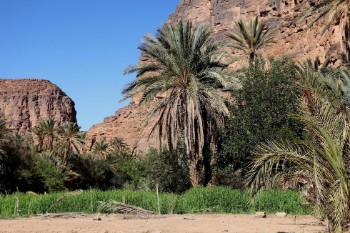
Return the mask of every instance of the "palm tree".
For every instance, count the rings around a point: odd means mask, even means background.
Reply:
[[[348,168],[350,164],[350,150],[349,146],[350,138],[350,128],[348,111],[340,111],[341,105],[334,103],[335,98],[339,97],[336,88],[330,89],[322,79],[309,80],[313,77],[309,73],[304,80],[299,81],[305,95],[300,100],[300,113],[295,117],[303,123],[305,128],[305,135],[303,139],[296,142],[268,142],[258,147],[255,153],[256,157],[253,161],[247,182],[250,187],[257,189],[274,186],[276,183],[294,181],[294,183],[301,184],[307,195],[307,199],[319,209],[321,213],[325,214],[330,223],[330,230],[333,232],[342,232],[349,222],[350,210],[350,178],[348,174]]]
[[[344,111],[349,111],[350,105],[350,76],[349,72],[345,69],[337,68],[333,68],[329,67],[329,61],[327,58],[322,65],[318,57],[313,61],[309,60],[309,59],[302,63],[298,63],[296,67],[297,69],[297,73],[302,90],[303,88],[306,96],[310,88],[304,88],[306,87],[310,87],[320,95],[321,95],[334,105],[335,107]]]
[[[165,98],[159,100],[144,121],[144,125],[148,123],[149,118],[154,116],[156,120],[151,133],[158,132],[159,143],[161,150],[164,143],[170,151],[176,149],[179,141],[184,142],[189,158],[191,179],[193,185],[199,185],[201,173],[201,160],[206,159],[203,155],[213,149],[215,128],[229,113],[223,95],[223,88],[228,88],[233,83],[225,69],[228,65],[221,62],[222,53],[220,55],[218,44],[212,42],[211,31],[207,26],[193,27],[191,22],[180,22],[172,25],[167,24],[158,30],[157,36],[146,35],[142,44],[139,48],[142,52],[147,62],[128,68],[125,73],[137,73],[138,78],[127,86],[123,91],[126,99],[142,93],[141,104],[145,105],[154,99],[158,94],[165,94]]]
[[[111,152],[113,155],[124,156],[128,154],[129,153],[129,149],[127,145],[122,138],[121,138],[115,137],[117,138],[113,138],[109,143],[109,144],[111,148]]]
[[[350,125],[346,121],[346,117],[338,114],[330,105],[325,106],[318,100],[317,114],[307,112],[299,118],[305,125],[309,137],[295,145],[283,142],[269,142],[259,147],[256,153],[258,155],[254,161],[248,182],[249,185],[254,188],[271,185],[271,182],[284,176],[290,180],[297,179],[301,171],[305,173],[303,178],[307,181],[309,189],[307,193],[314,204],[319,208],[321,213],[325,213],[331,224],[332,232],[342,232],[345,222],[349,223],[350,209],[350,183],[348,172],[350,153],[348,146],[349,140]]]
[[[251,20],[249,24],[246,24],[241,20],[236,23],[238,29],[238,33],[231,32],[226,35],[230,38],[232,42],[229,46],[235,49],[242,51],[247,54],[250,62],[254,62],[257,55],[257,51],[267,46],[272,43],[275,43],[274,38],[274,32],[271,28],[267,27],[264,21],[259,22],[258,17],[253,20]]]
[[[337,23],[335,22],[340,22],[342,28],[344,29],[350,25],[350,0],[320,0],[316,5],[312,6],[305,12],[301,15],[300,20],[303,20],[308,17],[312,16],[313,18],[309,26],[313,26],[316,22],[323,18],[327,18],[323,31],[325,31],[330,28],[331,25]]]
[[[0,137],[1,139],[7,136],[10,131],[7,127],[7,125],[6,121],[2,118],[0,116]]]
[[[58,147],[62,152],[63,150],[63,161],[66,162],[72,154],[73,153],[80,153],[85,142],[84,140],[85,138],[85,133],[81,132],[80,127],[76,124],[78,123],[67,122],[59,128],[59,135],[60,141]]]
[[[38,127],[40,126],[38,125],[34,127],[33,127],[32,131],[33,135],[33,138],[38,151],[43,151],[44,143],[44,135],[42,127]]]
[[[15,147],[20,147],[24,145],[25,144],[25,140],[24,136],[23,136],[17,132],[14,133],[14,134],[9,137],[9,139],[13,145],[17,146]]]
[[[307,11],[303,13],[299,19],[301,21],[311,16],[312,20],[308,27],[311,27],[322,18],[326,18],[326,22],[322,24],[324,24],[323,29],[323,33],[327,30],[333,25],[340,24],[340,28],[342,28],[343,32],[341,42],[343,52],[341,58],[347,65],[349,61],[349,42],[350,30],[349,32],[350,24],[350,0],[321,0],[315,5],[310,7]]]
[[[39,150],[53,151],[53,148],[54,142],[57,138],[57,131],[59,127],[59,123],[50,117],[49,119],[40,122],[37,126],[33,128],[33,131],[37,138],[39,146]]]
[[[109,144],[104,141],[105,140],[99,140],[101,141],[96,141],[93,146],[91,151],[96,157],[100,159],[107,160],[108,155],[109,151]]]
[[[7,137],[10,131],[7,127],[7,125],[6,121],[2,118],[0,116],[0,163],[1,161],[1,155],[6,152],[3,151],[3,147],[7,140]]]

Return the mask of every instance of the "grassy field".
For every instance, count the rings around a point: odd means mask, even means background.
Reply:
[[[266,211],[267,213],[286,212],[289,214],[298,215],[312,214],[312,209],[306,205],[299,193],[291,191],[287,191],[267,190],[254,197],[247,192],[227,188],[213,187],[207,188],[198,188],[192,189],[182,195],[160,194],[160,208],[162,214],[206,213],[250,214],[256,211]],[[84,213],[99,213],[98,202],[103,201],[107,202],[113,200],[123,202],[156,212],[158,212],[157,195],[153,192],[120,190],[106,191],[88,190],[90,191],[71,193],[54,193],[42,195],[28,194],[18,193],[6,196],[0,196],[0,217],[5,218],[9,217],[28,216],[37,214],[77,212]]]

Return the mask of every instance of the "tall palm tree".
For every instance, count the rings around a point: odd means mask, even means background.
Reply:
[[[101,141],[96,141],[93,146],[91,151],[94,155],[96,157],[100,159],[107,160],[107,159],[109,152],[109,144],[104,141],[105,140],[99,140]]]
[[[37,126],[33,128],[33,131],[36,136],[39,144],[39,148],[40,150],[53,151],[54,142],[57,137],[57,131],[59,127],[59,123],[53,119],[52,118],[48,118],[48,119],[41,121]]]
[[[201,160],[205,159],[204,154],[208,154],[213,147],[215,128],[229,113],[222,94],[223,88],[229,88],[232,81],[225,69],[228,65],[222,63],[218,44],[212,42],[211,31],[206,25],[194,28],[190,22],[181,22],[171,25],[166,24],[159,30],[156,36],[146,35],[143,42],[139,48],[148,62],[129,67],[124,73],[137,73],[138,78],[127,86],[123,91],[125,98],[132,97],[142,92],[141,104],[146,104],[155,99],[158,94],[165,94],[165,98],[159,100],[151,110],[144,123],[147,124],[150,117],[154,116],[156,120],[151,133],[158,131],[160,149],[165,144],[169,150],[176,149],[179,141],[184,142],[189,158],[191,180],[193,185],[199,185],[201,173]]]
[[[274,38],[274,32],[271,28],[267,27],[264,21],[259,22],[258,17],[246,24],[241,20],[236,23],[237,28],[239,33],[231,32],[226,35],[230,38],[232,42],[228,45],[235,49],[242,51],[247,54],[250,62],[254,61],[257,55],[257,51],[270,44],[275,43]]]
[[[60,138],[59,142],[58,147],[60,151],[63,151],[63,161],[66,162],[72,154],[73,153],[80,153],[84,144],[85,144],[85,133],[81,132],[80,128],[77,124],[77,123],[68,122],[59,127],[59,138]]]
[[[115,137],[117,138],[113,138],[109,143],[111,149],[111,153],[114,155],[123,156],[127,155],[129,153],[129,149],[127,145],[122,138]]]

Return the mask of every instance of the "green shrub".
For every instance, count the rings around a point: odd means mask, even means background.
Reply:
[[[35,161],[33,165],[27,169],[22,171],[21,174],[22,184],[22,188],[25,187],[25,191],[33,191],[39,193],[50,192],[54,192],[61,191],[65,189],[64,184],[64,180],[65,176],[64,172],[61,167],[54,164],[50,161],[46,159],[39,156],[34,156]]]
[[[153,150],[147,155],[146,159],[147,167],[145,171],[149,180],[150,180],[151,190],[155,190],[156,183],[159,185],[160,191],[164,192],[175,193],[181,193],[187,190],[191,187],[191,183],[189,173],[189,169],[187,164],[186,153],[180,150],[172,152],[168,151],[164,151],[159,153],[155,150]]]
[[[272,140],[276,139],[283,140],[294,140],[302,135],[302,127],[300,123],[295,120],[290,118],[290,114],[298,112],[297,103],[297,99],[299,92],[296,83],[296,70],[293,62],[287,59],[271,59],[269,68],[265,69],[265,63],[260,61],[244,70],[242,80],[243,85],[242,89],[233,93],[236,99],[235,105],[231,107],[231,117],[219,131],[219,136],[220,140],[217,158],[219,169],[224,169],[228,166],[234,170],[247,168],[247,163],[251,158],[251,152],[255,149],[257,145],[268,140]]]
[[[115,165],[112,161],[102,160],[96,159],[93,155],[87,154],[82,155],[77,155],[73,157],[70,161],[70,165],[71,171],[74,175],[66,184],[69,188],[73,190],[78,189],[98,189],[103,190],[119,188],[123,187],[124,183],[129,179],[128,175],[125,172],[115,169]]]

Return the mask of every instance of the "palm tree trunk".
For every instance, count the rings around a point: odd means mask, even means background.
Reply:
[[[191,183],[193,187],[197,187],[201,185],[200,178],[200,171],[198,171],[198,168],[197,163],[199,162],[193,161],[191,160],[189,168],[190,172],[190,177]]]
[[[192,148],[190,154],[190,158],[189,167],[190,177],[191,183],[193,187],[197,187],[201,185],[201,174],[200,170],[198,154],[196,152],[195,148]]]
[[[255,52],[250,52],[249,57],[249,64],[253,64],[255,60]]]

